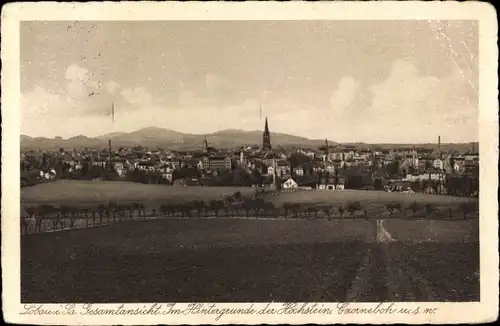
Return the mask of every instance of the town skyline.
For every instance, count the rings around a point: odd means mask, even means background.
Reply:
[[[154,127],[201,135],[228,129],[251,131],[263,129],[265,115],[269,118],[271,132],[283,133],[311,139],[330,139],[336,142],[393,143],[434,143],[439,136],[451,143],[478,142],[478,106],[477,24],[471,21],[381,21],[376,23],[359,21],[263,22],[185,22],[26,22],[21,24],[21,94],[22,116],[21,133],[33,137],[73,137],[79,135],[94,137],[110,132],[128,132],[147,127]],[[116,118],[113,124],[110,117],[111,103],[115,103]]]

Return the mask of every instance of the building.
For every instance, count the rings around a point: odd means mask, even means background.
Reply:
[[[304,174],[304,170],[302,166],[298,166],[300,167],[293,168],[293,175],[299,176],[303,176]]]
[[[438,170],[444,170],[444,164],[443,160],[438,158],[433,161],[433,167]]]
[[[300,189],[309,190],[316,188],[317,183],[315,179],[310,176],[306,175],[307,176],[297,176],[289,178],[282,184],[282,188],[286,190]]]
[[[320,184],[318,185],[318,189],[321,190],[343,190],[344,188],[345,180],[341,178],[336,179],[335,177],[324,177],[320,179]]]
[[[232,161],[230,157],[212,157],[204,156],[200,162],[198,167],[200,167],[202,171],[203,170],[213,170],[224,169],[231,170],[232,168]]]
[[[125,175],[127,171],[126,168],[126,160],[124,159],[115,159],[113,162],[113,168],[114,170],[120,177]]]
[[[264,131],[263,136],[263,140],[262,149],[265,150],[270,150],[272,149],[271,144],[270,133],[269,131],[267,118],[266,116]]]

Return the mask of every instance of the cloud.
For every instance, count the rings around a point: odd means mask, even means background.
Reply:
[[[330,98],[330,105],[332,109],[335,113],[340,115],[344,114],[345,110],[349,108],[355,97],[360,87],[360,83],[351,77],[342,77],[339,82],[336,90],[335,90]]]
[[[138,87],[134,88],[128,88],[121,90],[121,94],[126,101],[131,104],[136,105],[150,105],[154,103],[153,97],[150,92],[143,87]]]
[[[65,79],[69,81],[66,86],[67,91],[69,96],[76,99],[80,98],[87,95],[89,88],[95,87],[96,84],[90,83],[90,75],[88,70],[73,64],[68,67],[65,73]]]
[[[225,78],[221,76],[214,74],[207,74],[205,78],[205,84],[206,90],[209,95],[218,96],[230,91],[231,90],[231,86],[230,81]]]
[[[245,101],[246,95],[244,94],[244,90],[237,89],[229,80],[222,76],[213,73],[211,74],[207,74],[204,79],[200,88],[196,89],[187,89],[180,93],[178,99],[178,104],[184,107],[193,107],[207,105],[223,106],[239,104]]]
[[[21,133],[31,135],[35,135],[46,134],[48,130],[47,126],[52,126],[51,121],[66,117],[76,104],[72,98],[58,94],[37,85],[32,91],[21,94],[21,117],[22,121],[21,126]]]
[[[64,97],[60,95],[52,93],[43,88],[37,85],[32,91],[26,93],[21,96],[21,105],[23,109],[23,114],[28,115],[38,115],[51,113],[55,113],[61,109],[62,109],[72,102],[71,100]]]
[[[212,98],[205,96],[202,94],[198,93],[193,90],[186,90],[181,92],[178,98],[178,103],[181,107],[198,108],[205,106],[209,106],[216,105],[216,101]]]
[[[57,128],[62,128],[75,119],[77,127],[82,125],[77,121],[88,117],[92,118],[101,117],[106,118],[110,111],[110,104],[116,97],[109,95],[117,92],[121,88],[118,83],[112,80],[104,82],[92,78],[93,74],[87,69],[72,63],[64,72],[64,82],[59,89],[53,89],[47,86],[36,85],[32,90],[21,94],[22,117],[23,121],[22,126],[23,132],[29,134],[48,134],[43,129],[48,125],[57,127],[50,131],[57,132]],[[126,103],[120,103],[123,111],[133,108],[132,104],[143,103],[149,104],[152,102],[150,94],[143,88],[122,90]],[[118,97],[119,102],[125,102]],[[81,129],[78,133],[85,133]]]
[[[116,92],[121,86],[120,84],[115,81],[111,80],[105,83],[105,87],[108,92],[112,94]]]
[[[465,141],[477,138],[477,93],[460,72],[453,70],[446,76],[439,78],[435,76],[421,76],[413,63],[405,60],[397,60],[393,64],[388,76],[383,82],[368,87],[373,96],[372,102],[366,113],[358,123],[360,133],[376,127],[380,129],[380,138],[392,137],[391,142],[396,137],[402,142],[418,139],[430,141],[441,135],[443,139],[451,141]]]
[[[90,75],[88,70],[84,68],[77,66],[79,65],[71,64],[67,69],[65,73],[65,79],[72,81],[75,81],[86,82],[90,79]]]

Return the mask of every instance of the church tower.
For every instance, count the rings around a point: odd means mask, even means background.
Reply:
[[[203,152],[206,153],[208,152],[208,143],[206,137],[206,135],[203,142]]]
[[[268,123],[267,118],[266,116],[265,125],[263,136],[263,140],[262,149],[265,150],[271,150],[271,146],[270,135],[268,127]]]
[[[244,150],[242,146],[240,149],[240,164],[243,165],[245,164]]]

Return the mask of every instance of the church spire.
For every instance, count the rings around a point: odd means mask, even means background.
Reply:
[[[263,150],[271,150],[270,133],[269,131],[267,118],[266,116],[265,123],[265,124],[263,136],[263,144],[262,146]]]

